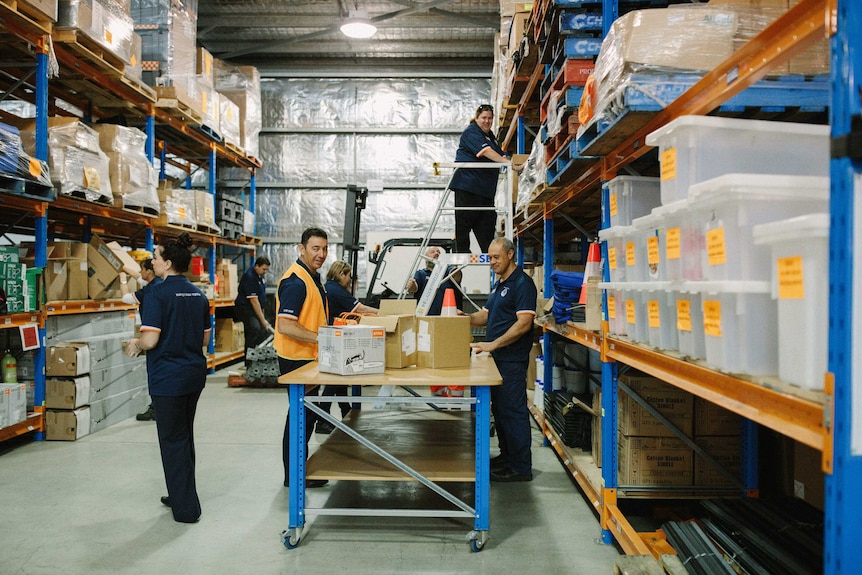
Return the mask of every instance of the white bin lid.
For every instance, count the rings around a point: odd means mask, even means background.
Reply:
[[[632,227],[637,231],[651,230],[663,227],[665,218],[663,214],[659,213],[657,215],[655,208],[651,213],[641,217],[632,220]]]
[[[818,238],[824,238],[828,239],[830,227],[830,215],[826,213],[816,213],[753,226],[752,233],[754,244],[761,245],[789,241],[806,241]]]
[[[829,126],[759,120],[755,120],[707,116],[687,115],[682,116],[646,136],[646,144],[650,146],[660,146],[663,139],[671,135],[676,131],[701,127],[716,130],[725,130],[759,132],[779,134],[829,137]]]
[[[715,293],[766,294],[771,294],[771,282],[767,281],[689,281],[678,284],[679,291],[694,293],[707,293],[711,294]]]
[[[712,206],[728,202],[765,200],[766,201],[822,200],[828,202],[830,190],[829,177],[763,174],[749,174],[733,173],[724,175],[692,185],[689,189],[689,198],[695,206]]]
[[[614,226],[599,231],[599,238],[604,241],[611,239],[615,239],[629,236],[634,232],[634,228],[631,226]]]
[[[690,208],[688,197],[683,199],[679,200],[654,208],[652,213],[662,217],[666,217],[678,214],[680,212],[688,211]]]

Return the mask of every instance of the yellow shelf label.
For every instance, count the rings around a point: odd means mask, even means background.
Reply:
[[[615,298],[609,295],[607,298],[608,306],[608,315],[609,319],[616,319],[616,305]]]
[[[706,232],[706,239],[708,259],[708,264],[712,266],[727,264],[725,238],[723,226]]]
[[[660,169],[661,171],[660,178],[662,182],[672,180],[676,178],[676,147],[670,148],[662,152],[660,158]]]
[[[608,257],[609,267],[612,271],[617,269],[617,256],[615,248],[608,248]]]
[[[793,257],[777,258],[777,269],[779,293],[779,299],[804,299],[805,296],[804,291],[803,258],[800,256],[791,256]]]
[[[609,204],[610,216],[617,216],[618,212],[618,199],[616,193],[612,193],[610,196]]]
[[[677,329],[681,331],[685,331],[692,332],[691,311],[691,302],[687,300],[676,300],[677,318]]]
[[[634,300],[626,300],[625,304],[626,306],[626,318],[628,323],[632,324],[636,324],[636,317],[635,304]]]
[[[648,255],[648,263],[652,266],[656,266],[660,263],[660,259],[659,238],[656,236],[652,236],[647,239]]]
[[[721,302],[716,300],[707,300],[703,302],[704,310],[704,329],[705,335],[716,337],[722,337],[721,324]]]
[[[669,260],[676,260],[681,258],[681,238],[680,227],[670,228],[666,230],[666,258]]]
[[[626,248],[626,263],[627,267],[634,267],[636,264],[635,243],[632,241],[626,243],[625,250]]]
[[[660,308],[658,300],[652,300],[648,302],[648,324],[650,328],[661,328],[660,313]]]

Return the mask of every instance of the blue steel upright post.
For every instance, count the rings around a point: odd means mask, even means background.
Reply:
[[[848,156],[851,150],[833,151],[830,167],[831,189],[830,209],[829,348],[828,368],[834,379],[834,390],[831,400],[833,410],[832,425],[832,460],[824,459],[826,468],[831,462],[831,471],[825,480],[824,572],[831,574],[858,573],[858,553],[862,545],[862,492],[858,483],[862,474],[862,413],[859,408],[858,398],[862,389],[853,378],[859,374],[858,346],[855,340],[859,335],[859,320],[854,308],[854,293],[858,293],[860,282],[854,280],[854,266],[862,264],[857,259],[859,236],[856,232],[855,221],[862,221],[862,215],[856,212],[855,194],[862,166]],[[831,39],[831,91],[833,100],[830,109],[831,136],[834,140],[852,134],[852,118],[859,120],[862,110],[856,78],[862,77],[862,60],[860,56],[858,39],[862,29],[862,4],[857,0],[838,0],[837,32]],[[853,150],[854,157],[860,157],[858,150]]]
[[[608,504],[616,504],[616,490],[618,486],[618,444],[617,440],[618,426],[618,364],[613,361],[607,361],[602,353],[601,416],[601,442],[602,474],[604,510]],[[601,193],[602,230],[610,227],[609,188],[603,183]],[[602,541],[606,544],[613,543],[613,536],[605,521],[607,514],[603,511]],[[607,326],[608,312],[607,291],[603,290],[602,302],[603,316],[603,324]],[[608,253],[607,242],[601,242],[602,261],[608,262]],[[603,281],[610,282],[609,264],[602,266]],[[604,349],[608,331],[604,331],[602,344]]]
[[[544,215],[543,244],[543,297],[550,299],[553,295],[550,274],[553,268],[554,254],[554,223],[552,214],[546,211]],[[553,391],[553,343],[550,331],[545,331],[543,339],[543,366],[544,370],[543,379],[543,395]],[[543,434],[543,445],[550,445],[549,440]],[[538,407],[544,412],[544,405]]]
[[[35,140],[36,146],[36,159],[48,162],[48,55],[41,49],[36,55],[36,92],[35,96],[36,112]],[[35,351],[34,364],[34,410],[42,413],[42,429],[44,430],[45,416],[45,403],[46,381],[45,369],[46,359],[46,330],[44,325],[38,328],[39,346]],[[47,263],[47,208],[38,213],[34,223],[35,257],[35,267],[45,269]],[[36,440],[45,440],[45,434],[43,430],[35,434]]]
[[[216,148],[213,144],[210,149],[209,157],[208,192],[211,196],[213,208],[213,214],[217,214],[216,199],[216,179],[217,161]],[[210,285],[215,286],[216,252],[215,242],[211,241],[208,251]],[[210,341],[208,347],[208,353],[214,357],[215,351],[214,341],[216,336],[215,331],[215,316],[213,311],[210,315],[211,328],[210,335]],[[214,293],[213,299],[218,295]],[[211,368],[210,373],[215,371]]]

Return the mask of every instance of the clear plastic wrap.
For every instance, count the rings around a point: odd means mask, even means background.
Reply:
[[[144,81],[151,85],[172,86],[177,78],[187,84],[187,78],[195,76],[196,60],[196,25],[197,19],[196,2],[193,11],[187,3],[183,4],[169,0],[134,0],[132,4],[132,14],[142,40],[142,58],[147,64],[145,68]]]
[[[132,51],[132,38],[134,23],[128,12],[123,5],[114,0],[59,0],[57,27],[78,29],[90,39],[97,42],[127,63],[130,62]]]
[[[260,82],[260,76],[258,70],[252,66],[234,66],[220,60],[215,60],[214,74],[215,88],[218,92],[226,96],[239,107],[240,119],[241,146],[249,156],[259,157],[259,135],[262,125],[262,116]]]
[[[112,204],[113,198],[110,180],[110,170],[108,157],[100,150],[96,152],[72,146],[49,146],[49,165],[52,179],[58,192],[65,195],[81,196],[88,201],[92,202]]]
[[[189,227],[196,227],[197,223],[195,216],[195,190],[180,189],[174,188],[171,192],[171,197],[161,203],[161,214],[168,224]]]
[[[545,149],[543,144],[538,139],[534,139],[530,155],[519,177],[518,190],[518,196],[516,210],[519,211],[526,209],[532,199],[535,190],[545,184],[547,167],[545,161]]]
[[[9,174],[15,174],[18,168],[19,156],[23,151],[19,130],[15,127],[0,123],[0,173]]]
[[[95,132],[99,135],[101,148],[109,158],[111,187],[116,206],[127,207],[147,208],[155,213],[159,212],[159,201],[156,189],[158,176],[145,155],[146,134],[135,128],[106,124],[94,125]]]
[[[219,100],[220,113],[219,114],[219,125],[220,133],[225,142],[242,148],[242,143],[240,124],[240,114],[239,107],[229,98],[223,94],[217,93]]]

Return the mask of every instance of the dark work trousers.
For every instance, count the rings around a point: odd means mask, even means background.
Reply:
[[[244,307],[235,307],[234,314],[236,319],[242,322],[244,327],[244,335],[245,343],[244,347],[246,356],[245,365],[249,366],[248,353],[249,349],[257,347],[267,336],[267,331],[251,307],[242,306]]]
[[[531,473],[531,431],[527,404],[526,387],[527,361],[498,361],[495,357],[495,362],[502,379],[501,386],[491,386],[491,408],[494,418],[501,455],[509,468],[517,473],[526,475]]]
[[[470,230],[474,233],[482,253],[487,253],[490,243],[494,239],[497,219],[493,198],[487,198],[462,190],[455,190],[455,207],[486,207],[490,210],[455,210],[455,253],[470,253]]]
[[[166,483],[174,519],[183,522],[192,522],[198,519],[201,514],[201,507],[196,488],[195,469],[194,422],[198,400],[202,391],[180,396],[161,396],[155,395],[151,397],[156,416],[156,424],[161,456]]]
[[[347,396],[348,388],[345,386],[325,386],[322,391],[321,394],[325,396]],[[339,402],[339,406],[341,413],[343,419],[351,409],[350,403],[346,402]],[[319,403],[321,409],[327,413],[329,413],[331,407],[331,403]]]
[[[290,418],[293,412],[289,410],[286,421],[283,436],[283,455],[284,477],[284,484],[287,485],[289,477],[289,446],[290,438]],[[291,360],[280,357],[278,358],[280,374],[283,375],[289,373],[310,362],[312,360]],[[308,444],[313,432],[315,424],[318,419],[317,415],[307,408],[305,408],[306,425],[305,430],[306,458],[308,455]],[[306,391],[306,396],[312,396],[319,395],[318,391],[319,387],[311,391]]]

